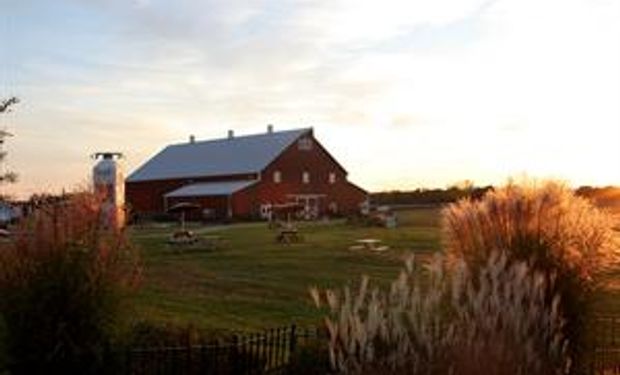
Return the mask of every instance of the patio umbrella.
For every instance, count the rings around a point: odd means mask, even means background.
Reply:
[[[284,215],[289,223],[291,215],[295,215],[305,207],[299,203],[286,203],[284,204],[274,204],[272,207],[272,211],[277,218],[280,215]]]
[[[174,205],[169,208],[168,208],[167,212],[172,213],[181,213],[181,227],[184,232],[185,230],[185,213],[194,210],[200,209],[202,207],[199,205],[194,203],[186,202],[182,202]]]

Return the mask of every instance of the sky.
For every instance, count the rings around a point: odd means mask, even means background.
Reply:
[[[9,155],[4,167],[19,172],[19,183],[2,187],[3,192],[22,197],[41,192],[56,192],[86,184],[93,162],[88,156],[97,151],[123,151],[128,174],[166,145],[186,141],[192,133],[198,140],[224,137],[230,128],[237,134],[262,133],[270,123],[278,130],[312,126],[319,141],[347,168],[350,180],[371,191],[445,186],[467,179],[479,185],[503,183],[508,177],[557,178],[575,185],[620,185],[620,0],[324,0],[259,0],[245,1],[175,0],[0,0],[0,98],[17,95],[22,101],[11,113],[0,116],[0,126],[16,135],[5,142]]]

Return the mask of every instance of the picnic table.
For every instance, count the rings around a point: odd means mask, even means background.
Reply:
[[[303,239],[302,238],[299,234],[298,228],[290,227],[288,228],[282,228],[280,229],[276,238],[276,241],[280,243],[290,243],[299,242]]]
[[[169,244],[177,245],[181,245],[192,244],[198,241],[198,237],[194,235],[193,231],[185,230],[180,230],[173,232],[168,240]]]
[[[183,247],[189,245],[207,248],[212,250],[218,248],[221,244],[222,240],[221,236],[217,235],[213,235],[199,236],[188,230],[181,230],[173,233],[168,240],[168,244]]]
[[[358,245],[351,246],[350,250],[359,250],[363,249],[378,252],[384,251],[389,249],[389,247],[381,244],[381,239],[366,238],[355,240]]]

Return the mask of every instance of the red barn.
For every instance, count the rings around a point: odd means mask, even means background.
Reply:
[[[274,132],[269,125],[267,133],[238,137],[229,132],[228,138],[196,142],[191,136],[189,143],[177,144],[168,146],[132,173],[126,181],[126,200],[135,214],[144,215],[161,213],[176,203],[183,202],[197,203],[205,210],[209,210],[218,218],[253,218],[264,217],[273,204],[296,203],[301,204],[310,216],[320,216],[324,214],[345,214],[359,211],[359,205],[367,200],[367,192],[347,180],[347,172],[316,139],[311,128]]]

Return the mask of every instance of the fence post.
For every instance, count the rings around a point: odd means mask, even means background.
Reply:
[[[191,373],[194,369],[194,358],[192,354],[192,343],[190,335],[189,336],[189,332],[186,339],[186,354],[185,358],[186,362],[186,366],[184,366],[184,369],[185,373]]]
[[[290,334],[290,352],[291,354],[295,351],[296,347],[296,338],[297,340],[296,331],[296,325],[294,324],[292,324]]]
[[[290,375],[292,370],[291,366],[294,353],[296,349],[297,344],[296,325],[292,324],[290,328],[289,339],[289,350],[288,357],[286,360],[286,373]]]
[[[232,341],[232,346],[230,352],[230,356],[229,360],[233,375],[240,375],[240,369],[241,367],[239,363],[238,347],[239,343],[238,335],[234,333]]]
[[[132,352],[131,354],[132,348],[128,346],[124,348],[123,352],[123,356],[122,360],[123,364],[123,368],[122,373],[124,374],[128,374],[132,373],[133,369],[132,368]]]

